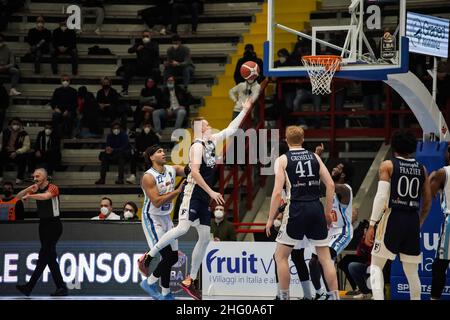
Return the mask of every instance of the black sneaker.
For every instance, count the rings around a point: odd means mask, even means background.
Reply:
[[[30,296],[31,292],[31,290],[28,285],[16,285],[16,287],[22,294],[26,296]]]
[[[202,299],[201,292],[198,288],[198,280],[192,280],[191,278],[187,278],[181,282],[181,288],[190,296],[196,300],[200,300]]]
[[[324,293],[320,294],[316,293],[316,295],[314,299],[315,300],[329,300],[330,297],[329,296],[327,293]]]
[[[51,296],[67,296],[68,294],[68,289],[65,287],[61,287],[63,288],[59,288],[53,293],[49,295]]]
[[[105,184],[105,180],[104,179],[100,179],[95,182],[96,185]]]

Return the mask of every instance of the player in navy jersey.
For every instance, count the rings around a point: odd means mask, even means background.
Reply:
[[[418,271],[418,266],[421,260],[420,243],[420,228],[428,215],[431,205],[431,193],[428,175],[425,167],[410,156],[415,152],[417,142],[414,134],[409,131],[398,131],[392,135],[391,144],[394,154],[394,158],[383,162],[379,169],[379,180],[377,192],[374,199],[370,223],[365,239],[367,245],[373,245],[371,265],[371,283],[374,300],[384,300],[384,282],[382,270],[387,260],[394,260],[398,253],[409,284],[411,300],[420,300],[421,286]],[[375,236],[374,225],[379,222]]]
[[[442,211],[444,215],[439,240],[439,244],[436,251],[436,256],[432,266],[432,275],[431,298],[433,300],[440,300],[446,281],[446,274],[450,261],[450,181],[449,148],[446,153],[446,166],[430,174],[430,183],[431,193],[434,198],[439,192]]]
[[[195,299],[201,299],[201,295],[196,281],[198,272],[210,240],[210,231],[211,213],[209,209],[209,203],[211,199],[221,206],[225,203],[222,195],[212,189],[214,180],[216,161],[216,154],[215,149],[217,145],[235,133],[247,113],[251,109],[252,103],[249,99],[244,104],[243,109],[235,119],[231,122],[227,128],[216,134],[212,134],[208,121],[202,118],[198,118],[193,121],[194,135],[194,140],[189,151],[189,162],[190,172],[187,178],[187,184],[184,189],[183,199],[179,211],[179,224],[168,232],[164,234],[148,253],[148,259],[152,258],[167,245],[187,232],[192,226],[196,228],[199,237],[192,254],[190,274],[186,279],[182,281],[181,286],[189,295]]]
[[[331,213],[334,190],[334,183],[328,171],[319,156],[303,148],[304,136],[304,130],[297,126],[291,126],[286,129],[286,139],[289,147],[289,151],[277,159],[275,165],[275,182],[268,220],[266,224],[266,233],[270,237],[270,230],[280,205],[283,188],[286,184],[286,207],[282,223],[277,238],[277,247],[275,253],[275,258],[277,265],[277,272],[279,280],[279,299],[284,300],[289,300],[289,289],[290,277],[288,259],[295,245],[306,236],[315,247],[324,271],[324,275],[330,291],[331,299],[339,299],[338,292],[336,271],[328,247],[328,229],[327,224],[331,223]],[[326,188],[326,205],[325,212],[320,200],[320,184],[321,180]]]

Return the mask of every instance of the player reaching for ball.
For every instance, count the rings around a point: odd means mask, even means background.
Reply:
[[[236,118],[242,110],[244,102],[249,98],[253,104],[257,99],[259,95],[260,91],[260,86],[256,80],[259,75],[259,68],[257,64],[253,61],[249,61],[244,63],[241,67],[241,76],[246,80],[238,84],[231,89],[230,88],[229,94],[230,98],[235,102],[232,119]]]

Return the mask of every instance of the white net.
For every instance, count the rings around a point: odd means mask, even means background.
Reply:
[[[342,58],[339,56],[325,55],[320,56],[306,56],[302,57],[302,61],[308,73],[311,82],[312,88],[312,93],[318,95],[323,95],[331,93],[331,81],[335,73],[339,69]]]

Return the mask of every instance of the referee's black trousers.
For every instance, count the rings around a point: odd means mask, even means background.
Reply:
[[[34,271],[28,284],[29,288],[33,289],[47,265],[48,265],[57,288],[64,288],[66,287],[61,274],[58,262],[57,261],[56,244],[62,233],[62,224],[59,218],[52,218],[48,219],[40,219],[39,228],[39,235],[41,244],[41,248],[39,253],[39,257]]]

